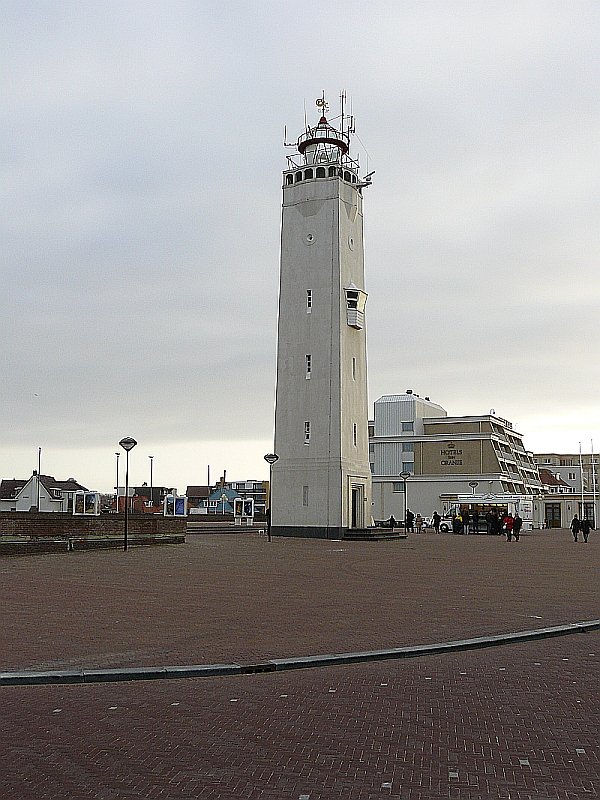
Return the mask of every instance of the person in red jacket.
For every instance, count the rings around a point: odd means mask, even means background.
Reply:
[[[512,538],[514,520],[511,513],[507,513],[507,515],[503,519],[503,524],[505,525],[507,541],[511,542]]]

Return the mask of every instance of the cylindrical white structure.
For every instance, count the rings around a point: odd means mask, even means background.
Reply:
[[[322,117],[318,125],[299,137],[300,163],[284,173],[281,247],[275,433],[275,453],[280,457],[272,469],[271,532],[276,535],[340,538],[349,529],[361,529],[371,524],[371,477],[368,453],[368,420],[363,231],[362,194],[356,163],[348,157],[348,134],[336,130]]]

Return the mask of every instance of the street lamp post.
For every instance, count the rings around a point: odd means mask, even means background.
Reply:
[[[149,457],[150,463],[150,505],[153,510],[154,505],[153,500],[153,460],[154,456],[150,455]]]
[[[403,471],[399,477],[403,480],[404,486],[404,518],[405,532],[406,530],[406,517],[408,508],[407,495],[407,479],[411,476],[410,472]]]
[[[119,510],[118,506],[118,502],[119,472],[119,462],[120,452],[115,452],[116,460],[116,493],[115,498],[116,496],[116,502],[115,509],[117,513]]]
[[[271,542],[271,506],[272,484],[272,473],[273,465],[279,460],[279,456],[274,453],[269,453],[264,456],[264,460],[269,464],[269,491],[268,504],[267,527],[267,534],[268,542]]]
[[[127,551],[128,541],[128,515],[129,511],[128,488],[128,469],[129,451],[133,449],[137,445],[137,441],[131,437],[126,437],[119,441],[119,445],[126,451],[126,464],[125,487],[125,504],[124,527],[124,551]]]

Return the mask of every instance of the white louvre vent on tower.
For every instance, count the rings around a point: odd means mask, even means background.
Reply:
[[[347,323],[349,326],[360,330],[364,328],[365,307],[367,298],[367,293],[359,289],[354,284],[350,284],[345,290],[347,313]]]

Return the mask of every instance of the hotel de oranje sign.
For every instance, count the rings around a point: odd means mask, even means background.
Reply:
[[[440,451],[440,467],[453,466],[463,466],[463,461],[462,457],[463,453],[462,448],[457,448],[454,442],[446,442],[444,446]]]

